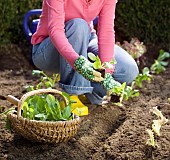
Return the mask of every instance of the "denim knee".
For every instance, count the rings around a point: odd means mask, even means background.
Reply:
[[[130,63],[132,64],[128,65],[125,71],[124,76],[125,76],[124,81],[127,83],[125,84],[130,84],[134,79],[135,81],[135,79],[139,73],[139,71],[138,67],[136,63]]]

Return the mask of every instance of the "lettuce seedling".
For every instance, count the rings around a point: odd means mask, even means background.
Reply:
[[[152,129],[159,137],[160,135],[160,130],[162,125],[162,121],[159,119],[157,120],[153,120]]]
[[[140,95],[139,90],[135,89],[134,90],[134,86],[135,82],[133,81],[131,85],[132,86],[126,86],[126,89],[125,87],[123,98],[126,100],[130,99],[128,98],[138,97]]]
[[[15,107],[10,107],[10,108],[2,113],[1,114],[3,117],[6,123],[6,128],[9,130],[11,130],[11,126],[9,121],[7,117],[7,114],[12,113],[16,113]]]
[[[164,61],[169,58],[170,58],[170,53],[166,52],[165,52],[162,50],[161,49],[158,57],[155,61],[154,64],[151,65],[151,69],[152,73],[154,73],[158,74],[166,70],[166,68],[164,68],[168,65],[168,61]]]
[[[26,86],[24,87],[28,90],[26,91],[32,91],[36,89],[47,88],[55,88],[56,81],[57,83],[59,80],[59,74],[52,74],[52,76],[49,76],[42,71],[38,70],[33,70],[32,73],[32,75],[35,75],[40,76],[40,81],[35,87],[31,85]]]
[[[160,118],[161,124],[162,125],[166,124],[168,121],[169,120],[165,118],[162,113],[157,107],[158,106],[154,107],[151,109],[150,108],[150,112],[155,113],[153,114],[157,115],[158,118]]]
[[[147,139],[146,144],[155,148],[157,145],[154,138],[154,134],[152,130],[148,129],[146,131],[149,135],[149,139]]]
[[[134,83],[133,81],[131,86],[126,86],[126,82],[125,82],[120,86],[115,87],[107,92],[107,96],[108,96],[112,97],[110,99],[110,101],[119,106],[122,106],[122,103],[123,99],[128,100],[129,98],[138,97],[140,94],[138,90],[134,89]]]
[[[150,112],[154,113],[159,119],[155,120],[153,120],[152,126],[152,130],[148,129],[147,128],[148,135],[149,133],[150,139],[146,141],[148,142],[146,144],[150,145],[154,147],[155,147],[154,133],[159,136],[161,135],[160,132],[161,127],[167,123],[168,122],[168,118],[167,120],[163,115],[162,112],[158,110],[157,106],[155,107],[152,108],[154,109],[150,109]]]
[[[170,96],[168,99],[168,103],[170,103]]]
[[[104,72],[104,74],[102,74],[102,77],[104,77],[105,72],[105,69],[113,69],[113,65],[116,64],[116,60],[113,58],[110,62],[106,62],[102,63],[101,62],[100,58],[94,54],[90,52],[88,53],[88,57],[92,62],[93,67],[96,71],[97,70],[102,73],[103,72]]]
[[[150,74],[149,68],[147,67],[145,67],[142,71],[142,73],[138,74],[138,75],[135,80],[135,84],[140,88],[142,88],[142,82],[145,81],[150,81],[152,77]]]
[[[123,42],[123,44],[120,44],[120,42],[116,42],[116,44],[125,50],[134,58],[138,65],[140,64],[140,60],[143,60],[143,56],[145,52],[146,54],[147,49],[146,51],[146,46],[142,43],[144,42],[141,42],[137,39],[139,38],[133,37],[135,38],[132,38],[130,42],[126,41]]]
[[[111,99],[111,103],[112,102],[117,105],[120,106],[122,106],[123,96],[124,98],[124,93],[126,85],[126,82],[125,82],[120,86],[114,87],[114,88],[110,90]],[[115,98],[116,95],[116,100]]]

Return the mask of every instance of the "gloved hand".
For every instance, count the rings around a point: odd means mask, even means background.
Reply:
[[[101,84],[107,91],[112,89],[116,87],[120,87],[121,85],[122,84],[117,81],[115,81],[110,73],[105,73],[105,75],[104,80],[100,82]]]
[[[100,82],[104,80],[104,78],[102,77],[100,72],[95,71],[91,62],[83,56],[80,56],[75,60],[74,65],[75,70],[79,73],[85,78],[90,81],[95,82]]]

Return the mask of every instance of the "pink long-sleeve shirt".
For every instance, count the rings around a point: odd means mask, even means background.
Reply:
[[[43,2],[42,13],[40,17],[40,21],[36,31],[32,37],[31,44],[37,44],[41,42],[46,38],[49,37],[56,48],[60,53],[69,63],[74,68],[74,62],[79,56],[74,50],[66,37],[64,27],[65,22],[75,18],[81,18],[85,20],[90,26],[91,21],[95,19],[96,16],[99,16],[98,25],[98,40],[99,52],[99,56],[102,62],[107,62],[111,61],[114,56],[114,45],[115,41],[114,30],[114,23],[116,0],[91,0],[89,3],[88,0],[44,0]]]

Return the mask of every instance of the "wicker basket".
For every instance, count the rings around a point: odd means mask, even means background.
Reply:
[[[40,90],[35,90],[27,93],[22,96],[18,104],[17,114],[11,113],[8,114],[7,117],[9,119],[12,130],[17,133],[21,135],[27,139],[32,141],[41,142],[54,143],[63,142],[68,140],[76,134],[79,127],[80,119],[79,117],[75,115],[73,120],[65,121],[54,121],[56,122],[48,121],[44,121],[30,120],[21,116],[21,108],[24,102],[28,97],[39,94],[48,93],[53,94],[57,94],[62,97],[66,105],[67,103],[67,99],[61,94],[63,93],[59,91],[54,89],[38,89]]]

